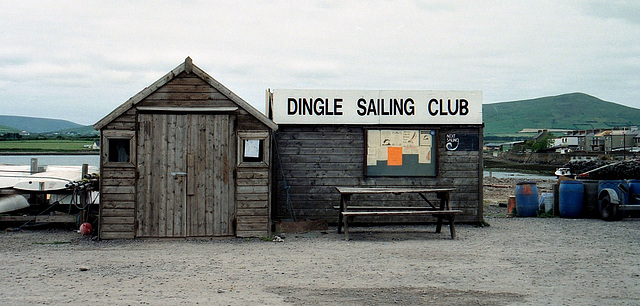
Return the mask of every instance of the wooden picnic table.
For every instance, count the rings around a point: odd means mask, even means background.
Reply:
[[[349,240],[348,227],[348,223],[356,216],[400,216],[423,215],[434,215],[437,219],[436,233],[440,233],[443,219],[447,219],[450,227],[451,235],[452,240],[456,238],[454,223],[455,215],[463,213],[461,210],[452,210],[449,203],[450,193],[455,189],[449,188],[407,188],[403,187],[393,188],[367,187],[336,187],[337,191],[341,194],[341,199],[339,208],[338,233],[341,233],[341,228],[344,227],[345,240]],[[410,193],[418,194],[429,205],[425,207],[395,206],[365,206],[351,205],[351,196],[355,194],[392,194],[397,195]],[[436,193],[437,198],[440,199],[439,206],[434,205],[426,196],[427,193]]]

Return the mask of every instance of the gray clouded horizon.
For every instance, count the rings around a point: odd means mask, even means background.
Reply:
[[[1,114],[64,119],[83,124],[93,124],[131,97],[167,73],[190,56],[196,65],[260,110],[264,110],[264,90],[271,88],[470,90],[482,90],[484,103],[520,100],[582,91],[604,100],[640,109],[640,1],[480,1],[474,2],[430,1],[241,1],[234,2],[202,1],[5,1],[0,4],[0,96]]]

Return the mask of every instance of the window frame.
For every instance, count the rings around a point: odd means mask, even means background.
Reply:
[[[102,132],[102,149],[101,147],[102,155],[102,163],[104,167],[135,167],[136,153],[135,131],[108,130]],[[110,140],[129,140],[129,162],[116,162],[110,161]]]
[[[270,136],[268,131],[238,131],[238,144],[237,155],[238,167],[268,167],[270,163],[270,152],[269,147]],[[257,140],[261,141],[262,145],[262,161],[243,161],[244,153],[244,147],[245,140]]]

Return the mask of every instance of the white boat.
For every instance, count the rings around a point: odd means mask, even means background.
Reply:
[[[0,213],[10,212],[13,211],[25,208],[30,206],[27,200],[23,195],[17,194],[10,195],[0,195]]]
[[[21,180],[30,176],[31,175],[30,170],[30,166],[16,165],[12,165],[0,164],[0,189],[9,188],[13,188],[14,185]]]
[[[82,180],[82,166],[53,166],[49,165],[44,172],[37,173],[21,179],[14,184],[13,188],[18,190],[27,191],[55,191],[67,189],[66,185],[72,182]],[[89,167],[88,172],[93,173],[98,172],[97,167]]]

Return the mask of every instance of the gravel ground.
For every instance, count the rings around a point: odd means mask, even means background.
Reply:
[[[446,227],[441,234],[433,233],[434,225],[408,226],[353,227],[351,241],[346,241],[331,228],[326,232],[287,235],[282,243],[258,239],[195,239],[94,241],[71,230],[51,229],[0,232],[0,251],[4,268],[0,270],[0,304],[13,305],[49,304],[152,305],[196,304],[213,305],[279,305],[283,304],[400,305],[561,305],[637,305],[640,300],[640,219],[628,219],[618,222],[606,222],[594,219],[532,218],[506,218],[506,208],[498,206],[514,189],[486,187],[485,219],[491,226],[457,225],[458,240],[451,240]],[[546,182],[538,182],[541,190]]]

